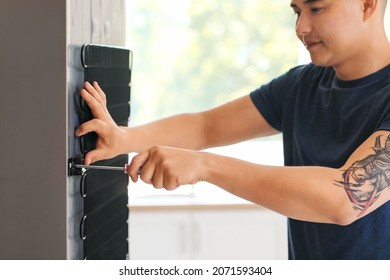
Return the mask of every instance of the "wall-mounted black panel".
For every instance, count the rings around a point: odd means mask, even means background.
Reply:
[[[107,101],[107,108],[116,123],[126,127],[130,113],[130,90],[131,76],[132,52],[127,49],[107,46],[86,44],[82,46],[81,55],[81,63],[84,68],[84,81],[92,82],[97,81],[105,93]],[[97,137],[96,133],[92,132],[82,137],[80,142],[81,150],[84,154],[93,149],[96,145]],[[82,123],[92,119],[92,114],[90,110],[83,100],[81,100],[81,105],[80,120]]]
[[[127,187],[129,180],[128,175],[120,171],[88,170],[82,176],[80,183],[80,193],[83,198],[84,215],[80,223],[80,237],[83,241],[83,253],[85,259],[126,259],[128,254],[128,192]],[[91,83],[97,81],[105,93],[107,100],[107,108],[117,125],[126,126],[130,115],[130,90],[132,55],[131,51],[126,49],[99,45],[83,45],[81,53],[81,59],[84,70],[84,80]],[[80,138],[80,147],[83,154],[96,148],[97,136],[94,132]],[[121,155],[116,158],[95,163],[99,165],[122,166],[128,163],[128,155]],[[93,119],[91,111],[85,102],[80,101],[80,123]]]

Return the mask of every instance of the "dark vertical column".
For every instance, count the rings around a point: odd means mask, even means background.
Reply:
[[[82,175],[80,188],[84,204],[84,215],[80,225],[80,236],[83,240],[84,258],[89,259],[126,259],[128,252],[128,221],[128,175],[121,172],[97,170],[89,170]],[[127,126],[130,113],[130,86],[132,53],[126,49],[97,45],[85,45],[82,49],[82,62],[84,69],[84,80],[90,82],[97,81],[106,94],[107,98],[107,107],[114,120],[118,125]],[[84,154],[95,148],[97,136],[93,132],[80,138],[80,152]],[[113,159],[95,163],[101,165],[122,166],[128,163],[128,155],[121,155]],[[80,124],[93,118],[89,108],[84,102],[80,100]]]

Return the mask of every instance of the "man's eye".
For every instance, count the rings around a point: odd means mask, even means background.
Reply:
[[[301,12],[299,11],[293,11],[293,13],[294,15],[299,17],[301,14]]]
[[[313,13],[317,13],[321,11],[323,9],[318,7],[314,7],[312,8],[311,9],[312,14]]]

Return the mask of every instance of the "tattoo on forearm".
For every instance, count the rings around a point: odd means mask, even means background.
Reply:
[[[375,146],[373,147],[374,153],[362,160],[354,162],[342,175],[342,180],[336,181],[336,185],[343,187],[352,203],[355,210],[359,211],[359,216],[363,215],[367,210],[378,198],[383,190],[390,187],[390,133],[382,147],[381,141],[382,135],[377,137],[375,142]]]

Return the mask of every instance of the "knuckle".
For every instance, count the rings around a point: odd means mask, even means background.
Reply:
[[[145,183],[149,183],[146,176],[142,173],[140,175],[141,180],[145,182]]]
[[[150,153],[153,155],[158,154],[159,148],[158,146],[154,146],[150,148]]]
[[[172,191],[176,189],[177,187],[173,184],[170,184],[166,185],[165,189],[169,191]]]
[[[158,189],[162,189],[163,187],[163,185],[159,182],[154,180],[153,179],[152,184],[154,187],[154,188]]]
[[[164,147],[160,146],[154,146],[151,148],[151,152],[158,156],[163,156],[164,154]]]
[[[141,180],[146,183],[149,184],[153,184],[154,186],[154,181],[152,181],[152,179],[148,176],[143,173],[141,173],[140,176]]]
[[[136,156],[132,159],[133,164],[136,166],[137,166],[141,165],[142,161],[142,158],[138,155]],[[141,172],[141,176],[145,176],[145,172]]]
[[[179,180],[178,178],[173,176],[169,176],[169,178],[166,182],[165,185],[164,185],[167,190],[174,190],[180,186],[181,185]]]

